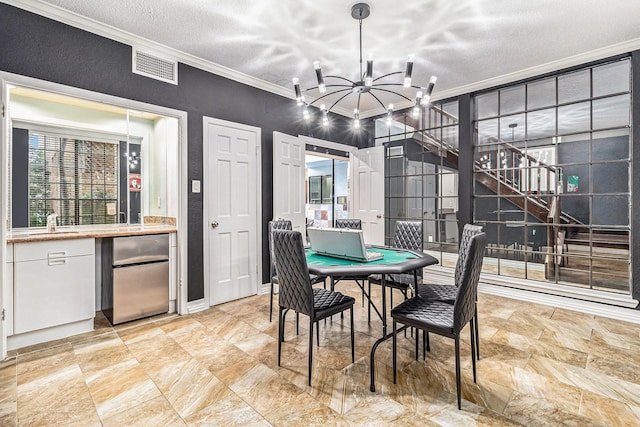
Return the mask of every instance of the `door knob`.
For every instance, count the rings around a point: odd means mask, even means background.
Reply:
[[[213,221],[211,224],[211,227],[215,229],[217,226],[218,228],[219,223],[217,221]]]
[[[380,214],[376,215],[377,220],[378,219],[381,219],[383,217],[381,216],[383,215]]]

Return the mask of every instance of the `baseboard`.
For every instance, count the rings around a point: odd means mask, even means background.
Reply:
[[[481,274],[478,292],[565,309],[633,323],[640,324],[640,310],[635,309],[638,305],[638,301],[629,296],[600,291],[596,291],[580,289],[573,289],[569,286],[557,285],[528,280],[487,274]],[[425,276],[432,275],[453,280],[454,269],[449,267],[435,266],[425,269]]]
[[[201,311],[203,311],[209,308],[206,304],[204,298],[196,300],[192,301],[187,302],[187,312],[188,314],[192,314]]]
[[[7,350],[10,351],[37,344],[65,338],[75,335],[93,331],[94,329],[94,318],[92,318],[71,323],[14,335],[7,337]]]

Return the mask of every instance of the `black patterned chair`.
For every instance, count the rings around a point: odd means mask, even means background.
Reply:
[[[457,296],[458,288],[463,267],[462,262],[463,259],[462,254],[466,252],[471,241],[472,237],[483,232],[482,226],[470,224],[466,224],[463,229],[462,236],[459,245],[459,254],[455,270],[454,279],[454,283],[450,285],[440,284],[418,284],[417,294],[422,298],[425,299],[447,302],[453,304]],[[479,333],[477,309],[477,301],[476,303],[473,324],[476,340],[475,344],[476,348],[476,356],[479,360],[480,356],[479,339]],[[425,346],[427,341],[425,335]]]
[[[394,232],[393,248],[407,249],[419,252],[423,252],[423,227],[421,221],[397,221]],[[422,269],[418,269],[415,276],[411,273],[387,275],[385,285],[391,288],[400,290],[406,299],[408,296],[408,290],[414,287],[416,280],[420,283],[423,274]],[[382,280],[381,275],[370,275],[368,283],[381,284]],[[391,306],[393,306],[393,293],[391,293]]]
[[[361,219],[349,218],[351,219],[336,219],[334,225],[335,228],[346,229],[362,230],[362,223]],[[365,277],[360,276],[356,277],[344,277],[340,280],[354,280],[358,286],[362,289],[362,305],[364,308],[364,302],[365,298],[364,287],[365,281],[369,278]]]
[[[322,288],[313,288],[311,283],[305,255],[301,232],[284,230],[278,230],[273,232],[275,263],[278,273],[280,290],[279,297],[278,363],[279,367],[281,363],[281,348],[284,336],[285,317],[289,310],[309,316],[309,346],[308,383],[311,387],[311,379],[313,348],[313,327],[318,321],[349,309],[351,325],[351,346],[352,364],[355,360],[353,307],[355,299],[337,292]]]
[[[473,369],[473,379],[476,383],[475,336],[475,330],[472,323],[475,313],[478,283],[486,245],[486,236],[484,232],[472,236],[462,255],[461,268],[456,297],[453,303],[427,299],[417,296],[408,299],[391,310],[393,321],[393,380],[396,384],[397,352],[397,324],[400,323],[407,326],[414,327],[427,333],[432,332],[455,340],[456,385],[458,409],[461,409],[460,343],[460,335],[465,325],[470,324],[472,365]]]
[[[361,219],[336,219],[335,222],[335,228],[348,229],[352,229],[361,230],[362,228],[362,223]]]
[[[269,246],[270,260],[270,305],[270,322],[272,321],[273,303],[274,289],[274,285],[278,283],[278,278],[274,262],[273,245],[273,239],[272,232],[275,230],[292,230],[292,225],[291,221],[279,219],[281,220],[273,220],[268,223]],[[312,275],[310,276],[312,284],[320,283],[324,283],[326,277],[322,276]]]

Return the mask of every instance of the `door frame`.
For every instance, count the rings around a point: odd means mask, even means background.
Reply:
[[[16,74],[0,71],[0,93],[2,93],[2,104],[8,109],[7,101],[9,96],[7,88],[12,85],[52,92],[83,99],[109,104],[128,109],[145,111],[176,118],[178,122],[178,146],[177,150],[178,158],[177,213],[176,223],[177,255],[176,265],[177,270],[176,309],[178,314],[187,314],[187,288],[188,278],[187,274],[188,260],[188,194],[186,190],[188,182],[188,144],[187,125],[188,113],[184,111],[120,97]],[[8,185],[8,180],[4,181],[8,171],[9,118],[5,112],[5,117],[0,117],[3,122],[2,127],[0,155],[0,172],[3,176],[0,180],[4,190],[3,195],[9,194],[4,186]],[[2,259],[0,267],[0,294],[6,285],[5,281],[6,267],[5,263],[7,238],[4,224],[0,229],[0,248]],[[0,217],[4,223],[8,218],[8,201],[6,197],[0,197]],[[6,343],[5,328],[0,332],[0,361],[6,357]]]
[[[214,196],[207,191],[206,184],[210,178],[210,173],[206,163],[209,157],[209,151],[207,135],[207,125],[211,124],[220,126],[231,127],[242,130],[251,132],[255,132],[257,136],[256,141],[256,215],[255,221],[256,229],[256,246],[255,250],[256,268],[256,294],[261,294],[262,270],[262,176],[261,170],[262,154],[261,128],[206,116],[203,116],[203,155],[202,159],[203,163],[203,172],[201,189],[203,202],[203,263],[204,285],[204,304],[208,309],[211,300],[210,289],[210,262],[211,262],[209,250],[210,241],[209,234],[209,225],[208,221],[209,215],[209,198]]]
[[[0,148],[0,194],[8,195],[8,146],[9,142],[8,133],[8,91],[6,86],[6,82],[0,73],[0,101],[2,113],[0,115],[0,143],[2,144]],[[3,296],[5,295],[4,288],[10,284],[5,283],[7,271],[6,262],[7,253],[6,248],[7,245],[5,220],[0,225],[0,312],[2,312],[2,316],[0,316],[0,360],[6,359],[7,355],[7,338],[5,325],[4,306]],[[3,196],[0,201],[0,218],[4,219],[8,219],[8,202],[7,197]]]

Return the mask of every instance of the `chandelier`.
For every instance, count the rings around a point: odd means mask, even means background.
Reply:
[[[293,83],[297,105],[303,109],[303,119],[310,120],[309,106],[318,104],[322,114],[322,124],[327,127],[329,123],[328,113],[343,100],[351,95],[357,95],[357,103],[353,115],[353,125],[356,129],[360,128],[360,101],[363,96],[369,95],[387,111],[386,124],[391,127],[394,108],[393,104],[384,105],[379,96],[383,94],[389,94],[410,102],[414,102],[412,113],[414,117],[418,117],[420,113],[420,108],[428,105],[437,79],[432,75],[426,88],[412,84],[412,75],[414,59],[413,55],[408,55],[405,71],[396,71],[373,78],[373,60],[370,55],[366,62],[366,69],[363,69],[362,40],[362,21],[370,15],[370,6],[366,3],[357,3],[351,7],[351,16],[359,22],[359,28],[360,80],[354,81],[348,78],[334,75],[324,75],[319,61],[314,61],[314,67],[317,80],[317,86],[301,90],[298,78],[293,78]],[[414,99],[409,98],[393,87],[413,88],[418,89]],[[309,103],[305,102],[303,93],[318,89],[320,96]],[[321,101],[333,95],[338,95],[338,98],[329,108]],[[388,78],[400,74],[405,74],[402,83],[391,83]],[[325,79],[338,80],[338,82],[329,84],[325,83]]]

